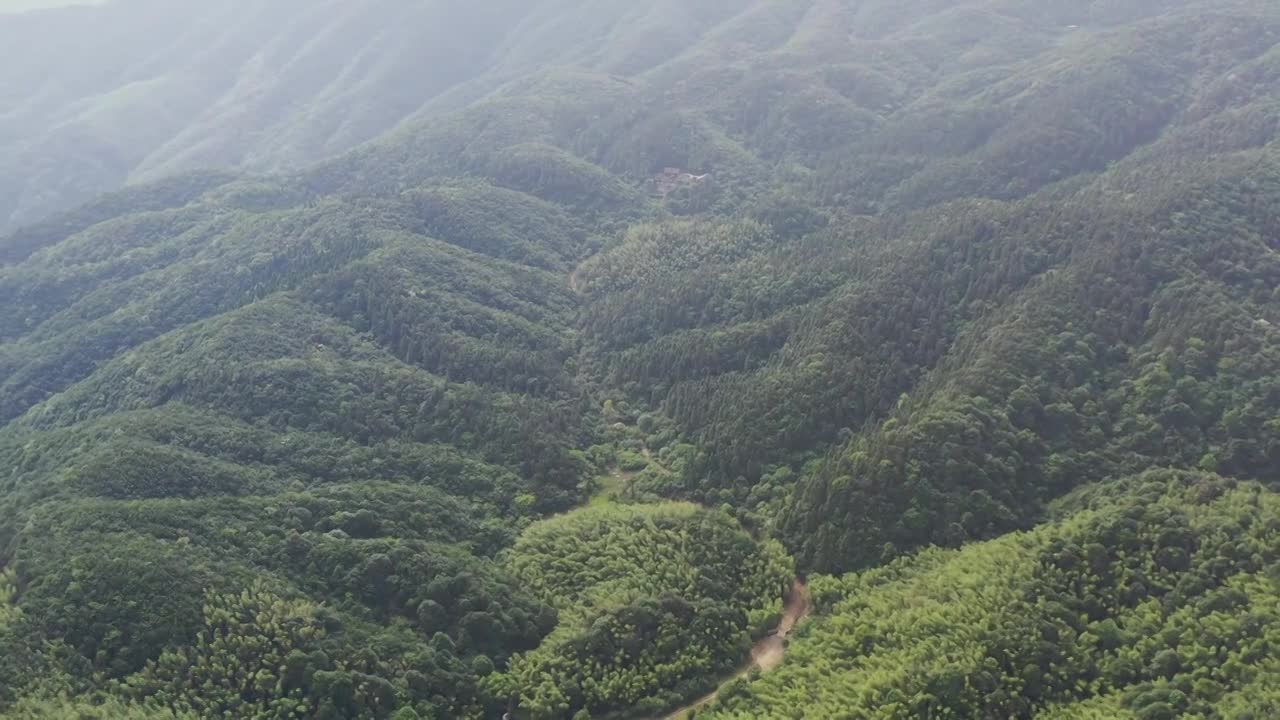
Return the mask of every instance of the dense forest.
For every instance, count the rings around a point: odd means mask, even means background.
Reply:
[[[795,577],[791,561],[776,540],[760,546],[727,515],[686,505],[595,506],[533,525],[514,543],[504,562],[518,583],[560,611],[558,626],[536,650],[515,657],[506,673],[492,682],[518,696],[518,705],[532,718],[552,718],[585,711],[599,715],[619,710],[651,715],[707,689],[706,683],[738,665],[752,636],[762,635],[776,624],[783,595]]]
[[[1280,20],[1269,0],[758,0],[457,3],[453,1],[109,2],[0,14],[0,293],[0,718],[283,718],[587,720],[659,717],[722,688],[697,718],[1028,718],[1056,720],[1280,717]],[[752,644],[770,636],[798,577],[806,580],[813,613],[787,640],[785,662],[767,674],[745,670]]]
[[[1069,495],[1052,507],[1053,519],[1033,530],[954,550],[932,549],[859,574],[815,580],[814,593],[823,613],[793,645],[788,661],[774,674],[730,688],[709,718],[794,718],[793,708],[804,707],[806,716],[912,718],[1032,717],[1058,720],[1273,717],[1280,709],[1277,653],[1280,605],[1275,564],[1280,554],[1280,510],[1275,493],[1256,483],[1229,480],[1210,473],[1161,470],[1121,479]]]

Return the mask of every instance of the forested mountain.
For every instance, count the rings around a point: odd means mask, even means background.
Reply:
[[[647,8],[612,0],[583,9],[570,0],[491,0],[481,3],[456,0],[227,0],[114,0],[106,4],[20,3],[10,10],[50,7],[42,11],[0,15],[0,226],[0,232],[34,222],[107,191],[191,169],[228,168],[269,171],[299,168],[373,139],[411,116],[455,108],[540,67],[570,65],[630,73],[644,70],[691,45],[708,28],[741,10],[739,2],[706,3],[706,9],[685,9],[682,3],[666,2]]]
[[[0,16],[0,95],[0,223],[35,221],[0,237],[0,712],[13,717],[522,718],[654,717],[711,689],[776,621],[795,574],[809,578],[816,607],[775,674],[738,679],[705,711],[710,717],[1234,718],[1278,715],[1280,545],[1280,6],[1264,0],[915,0],[716,0],[712,2],[117,2]]]

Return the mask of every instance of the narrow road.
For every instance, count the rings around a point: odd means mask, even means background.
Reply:
[[[580,291],[580,275],[588,260],[585,260],[578,264],[571,272],[568,282],[570,290],[576,293]]]
[[[810,606],[807,586],[797,577],[785,604],[782,618],[776,630],[756,643],[751,650],[751,659],[733,675],[727,678],[712,692],[666,715],[664,720],[683,720],[689,712],[705,707],[715,700],[721,690],[735,680],[746,677],[757,667],[763,672],[769,672],[781,663],[785,655],[785,641],[799,623],[807,616]]]

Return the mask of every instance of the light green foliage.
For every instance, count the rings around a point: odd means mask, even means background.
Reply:
[[[628,505],[577,511],[535,524],[524,532],[505,556],[504,565],[522,584],[541,598],[563,610],[598,608],[608,603],[611,598],[670,593],[689,598],[731,599],[748,609],[778,601],[794,575],[785,554],[775,542],[757,544],[729,517],[684,502],[653,505]]]
[[[637,472],[645,469],[649,465],[649,461],[640,453],[627,450],[623,450],[618,453],[618,467],[621,471],[628,472]]]
[[[114,698],[95,699],[62,697],[57,699],[35,698],[26,699],[12,708],[7,717],[25,720],[198,720],[199,715],[176,712],[171,709],[130,703]]]
[[[725,699],[709,717],[788,718],[797,706],[818,716],[849,714],[874,718],[1029,716],[1040,718],[1166,717],[1235,718],[1232,708],[1266,708],[1275,698],[1254,692],[1273,680],[1280,655],[1280,589],[1274,576],[1280,554],[1280,497],[1252,482],[1241,484],[1212,475],[1155,471],[1073,495],[1061,505],[1064,520],[957,551],[931,550],[861,574],[814,580],[814,595],[822,615],[792,644],[784,667]]]
[[[0,571],[0,630],[4,630],[21,616],[21,609],[15,605],[16,596],[15,573],[11,570]]]
[[[388,668],[378,666],[374,648],[364,647],[355,652],[329,641],[327,626],[333,625],[333,616],[307,600],[285,600],[259,584],[236,594],[206,597],[204,626],[192,645],[168,651],[137,673],[121,681],[122,694],[202,717],[307,718],[385,718],[401,704],[396,685],[384,678]],[[492,672],[492,661],[478,654],[469,665],[481,676]],[[479,708],[466,708],[460,715],[474,715]],[[411,655],[398,658],[402,661],[422,660]],[[419,674],[423,683],[431,680]],[[445,618],[437,618],[443,628]],[[412,712],[411,705],[400,708]]]
[[[206,597],[204,610],[204,626],[192,647],[166,652],[136,675],[125,680],[127,694],[205,717],[223,716],[285,719],[314,715],[320,698],[307,686],[311,680],[294,666],[305,664],[307,651],[316,649],[324,631],[317,617],[317,607],[304,601],[289,601],[272,595],[263,587],[252,587],[236,595]],[[381,698],[382,705],[392,702],[392,698]]]
[[[1271,717],[1280,714],[1280,664],[1272,659],[1249,668],[1246,672],[1250,679],[1238,688],[1223,695],[1216,705],[1216,710],[1221,717],[1230,718],[1252,717],[1257,718]]]
[[[688,504],[593,507],[536,524],[528,529],[505,556],[505,564],[522,585],[560,610],[559,625],[536,650],[515,657],[507,674],[494,680],[496,687],[518,699],[521,709],[536,718],[565,718],[584,709],[594,714],[621,710],[656,711],[701,692],[707,679],[732,668],[741,660],[753,629],[775,620],[793,576],[790,560],[775,541],[757,544],[729,517]]]
[[[1084,701],[1053,706],[1036,714],[1036,720],[1137,720],[1137,715],[1133,710],[1125,708],[1119,695],[1114,694]]]
[[[786,664],[777,674],[750,686],[752,704],[744,705],[731,697],[724,702],[727,708],[744,707],[739,717],[754,717],[759,708],[769,708],[780,717],[788,716],[787,707],[805,707],[808,713],[836,712],[837,708],[885,718],[917,718],[929,689],[915,685],[933,678],[961,677],[983,671],[985,660],[983,639],[989,619],[1002,613],[1019,599],[1019,583],[1029,578],[1031,551],[1019,536],[998,540],[985,554],[967,563],[962,573],[951,569],[956,560],[953,552],[932,549],[913,561],[919,565],[901,563],[840,581],[824,580],[813,585],[815,598],[830,615],[790,646]],[[956,691],[980,693],[982,688],[963,688],[960,682]]]
[[[583,287],[589,292],[621,292],[637,286],[655,288],[675,276],[710,265],[730,262],[768,247],[774,241],[767,227],[751,220],[722,223],[684,220],[661,224],[638,225],[630,228],[619,245],[593,258],[582,271]]]

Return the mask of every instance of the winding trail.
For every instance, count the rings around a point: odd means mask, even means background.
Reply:
[[[700,709],[712,703],[726,686],[736,680],[747,677],[757,667],[763,672],[768,672],[776,668],[785,657],[785,641],[795,628],[808,614],[810,607],[808,588],[804,582],[797,578],[787,598],[781,620],[776,629],[752,647],[750,660],[731,676],[724,679],[714,691],[664,716],[664,720],[683,720],[690,711]]]
[[[576,293],[580,291],[580,276],[587,263],[591,258],[588,258],[577,265],[571,272],[569,276],[568,283],[570,290]]]
[[[730,683],[749,676],[757,668],[763,673],[769,672],[782,663],[786,652],[786,641],[795,629],[807,616],[810,610],[810,598],[807,584],[797,576],[785,601],[781,618],[776,627],[752,646],[749,659],[733,674],[723,679],[713,691],[655,720],[684,720],[690,712],[703,708],[711,704]],[[616,493],[624,492],[640,471],[625,471],[615,468],[609,473],[609,482],[588,501],[588,505],[616,502]],[[651,451],[646,447],[642,447],[640,453],[652,464],[658,464]],[[570,278],[570,287],[577,292],[578,279],[576,270]]]

